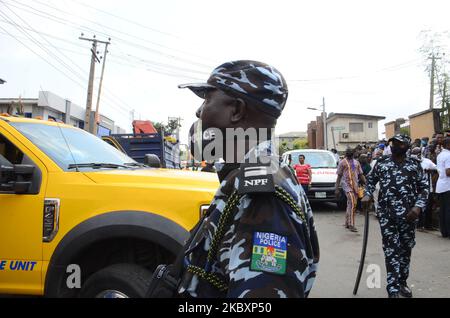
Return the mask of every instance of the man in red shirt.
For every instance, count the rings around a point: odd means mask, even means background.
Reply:
[[[307,194],[312,181],[312,172],[311,167],[309,164],[305,164],[305,156],[303,155],[299,155],[299,164],[294,165],[294,170],[295,168],[297,178],[300,184],[303,188],[305,193]]]

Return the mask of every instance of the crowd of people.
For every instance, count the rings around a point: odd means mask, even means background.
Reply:
[[[407,283],[410,265],[411,253],[415,243],[415,231],[438,230],[434,225],[439,223],[439,228],[443,237],[450,237],[450,131],[445,133],[437,132],[431,140],[427,138],[417,139],[412,142],[409,136],[400,134],[394,136],[387,141],[382,139],[377,145],[359,145],[354,148],[348,148],[341,158],[335,148],[331,150],[338,162],[335,189],[336,198],[344,193],[347,200],[345,227],[352,232],[358,232],[355,223],[356,210],[367,213],[372,202],[380,225],[387,272],[387,290],[389,297],[412,297],[412,292]],[[307,163],[304,156],[300,155],[299,164],[293,166],[299,183],[306,193],[312,181],[311,167]],[[439,221],[435,222],[435,218],[438,205],[440,204]]]
[[[445,208],[443,200],[438,199],[444,197],[439,192],[447,193],[447,189],[442,189],[446,191],[437,191],[437,185],[439,177],[438,166],[438,158],[445,148],[444,142],[446,138],[450,137],[450,132],[448,129],[445,133],[441,132],[435,133],[431,140],[427,137],[416,139],[411,143],[407,151],[407,156],[418,160],[421,164],[422,168],[426,175],[429,185],[429,193],[428,202],[425,210],[421,213],[417,227],[418,231],[434,230],[438,229],[433,225],[434,213],[440,205],[441,209]],[[383,139],[376,144],[361,144],[352,149],[348,149],[345,154],[339,157],[340,165],[338,169],[338,174],[344,174],[355,169],[348,169],[348,162],[349,155],[356,163],[349,162],[356,167],[356,173],[353,176],[353,182],[357,184],[352,193],[346,192],[348,201],[347,216],[346,227],[353,231],[356,231],[352,222],[349,223],[348,220],[354,220],[354,213],[361,208],[360,202],[361,194],[358,195],[358,187],[363,187],[364,183],[359,176],[367,176],[373,169],[378,159],[388,156],[392,154],[391,147],[388,141]],[[450,233],[450,228],[447,224],[445,212],[439,212],[439,219],[440,229],[443,237],[448,237]],[[343,184],[347,187],[350,186],[346,184],[349,179],[348,176],[337,181],[337,187]],[[374,193],[374,203],[375,211],[378,207],[378,196],[379,186]],[[337,154],[336,150],[332,149],[333,154]]]

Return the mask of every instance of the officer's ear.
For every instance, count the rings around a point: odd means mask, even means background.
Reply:
[[[247,104],[244,100],[240,98],[236,98],[233,106],[232,107],[231,117],[230,119],[233,124],[237,123],[243,120],[247,115]]]

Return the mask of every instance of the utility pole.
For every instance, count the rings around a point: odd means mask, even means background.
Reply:
[[[105,44],[110,42],[100,41],[96,39],[95,34],[92,39],[87,38],[83,37],[83,33],[78,39],[92,42],[91,55],[91,61],[88,86],[87,95],[86,111],[85,116],[85,125],[84,129],[87,131],[96,135],[93,129],[93,124],[92,126],[90,118],[92,110],[93,86],[94,81],[95,69],[95,65],[96,61],[100,63],[100,60],[97,55],[98,54],[97,49],[97,43],[103,43]]]
[[[95,116],[95,120],[93,126],[93,131],[96,132],[97,132],[99,120],[99,107],[101,94],[102,88],[103,79],[105,67],[107,52],[108,54],[108,45],[110,45],[110,42],[106,42],[108,43],[105,43],[105,49],[103,58],[103,62],[100,80],[97,98],[96,111]],[[110,41],[111,39],[109,38],[108,40]]]
[[[328,140],[327,135],[327,118],[325,106],[325,98],[323,97],[322,111],[323,117],[324,136],[324,150],[327,150],[328,148],[328,143],[327,145]]]
[[[442,101],[441,118],[441,129],[444,130],[450,128],[450,102],[448,101],[447,92],[447,86],[448,78],[447,74],[444,74],[444,83]]]
[[[431,72],[430,76],[431,80],[430,91],[430,103],[429,108],[432,109],[434,108],[434,91],[435,73],[436,59],[441,59],[437,57],[436,57],[433,52],[432,57],[428,58],[432,60],[431,68]]]

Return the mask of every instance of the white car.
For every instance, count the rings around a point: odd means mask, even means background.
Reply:
[[[308,193],[308,197],[309,201],[333,202],[337,204],[339,208],[345,209],[346,205],[346,199],[342,192],[340,198],[336,198],[335,191],[335,185],[337,178],[337,167],[338,163],[333,153],[327,150],[309,149],[302,149],[298,150],[286,151],[282,156],[282,161],[287,164],[288,156],[291,155],[292,160],[291,167],[299,163],[299,155],[305,155],[305,163],[310,165],[312,169],[312,183]]]

